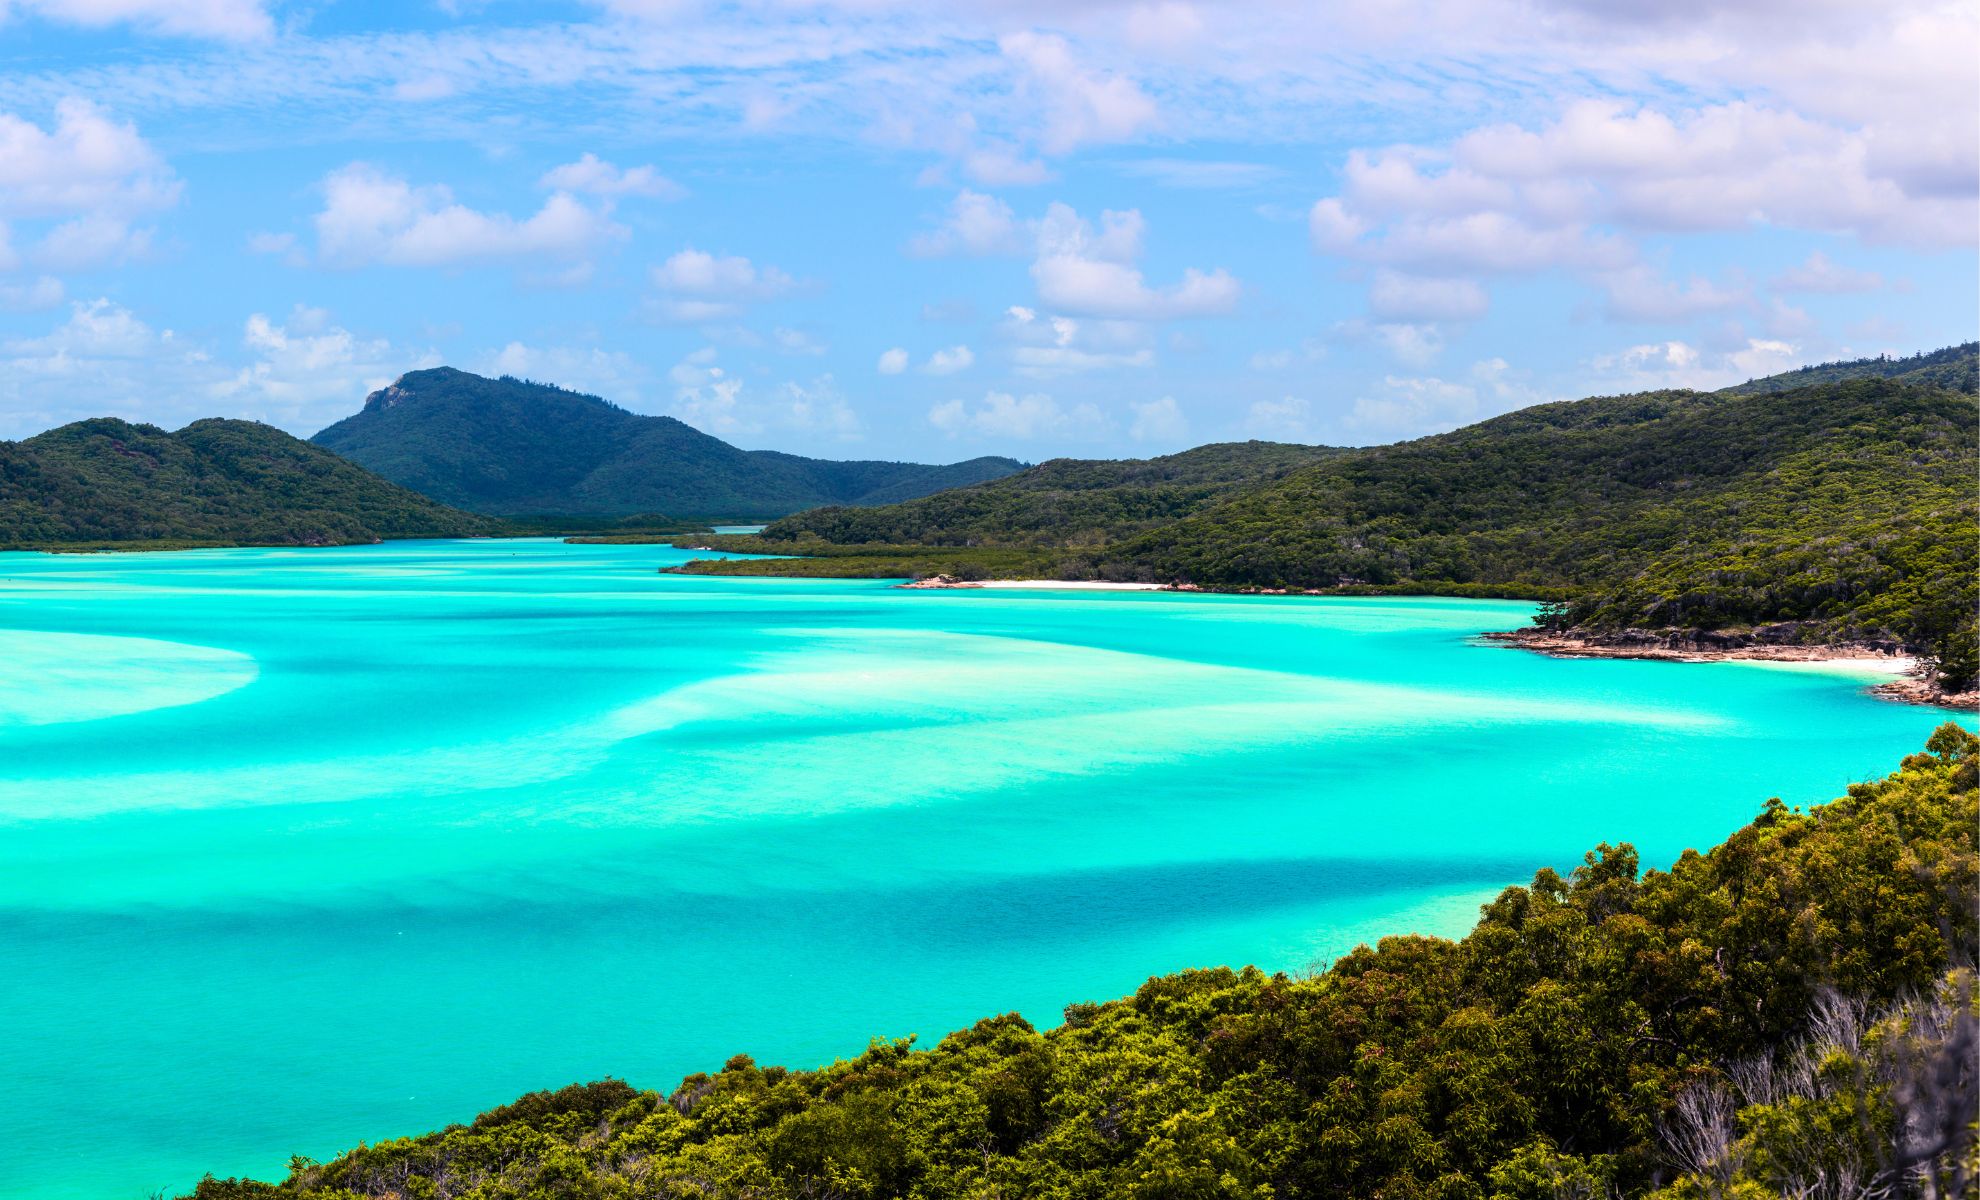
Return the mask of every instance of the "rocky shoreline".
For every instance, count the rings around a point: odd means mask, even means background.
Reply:
[[[1895,642],[1873,641],[1810,644],[1763,641],[1750,635],[1715,631],[1666,631],[1628,630],[1591,634],[1567,633],[1537,628],[1483,634],[1487,641],[1557,657],[1621,658],[1682,662],[1745,661],[1820,663],[1860,663],[1884,666],[1896,672],[1898,677],[1870,688],[1870,693],[1895,702],[1980,711],[1980,691],[1952,692],[1944,691],[1926,668]]]

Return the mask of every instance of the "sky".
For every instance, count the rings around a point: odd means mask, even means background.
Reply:
[[[1234,438],[1368,445],[1434,433],[1538,402],[1666,387],[1712,388],[1814,361],[1925,350],[1974,338],[1980,319],[1980,4],[1879,0],[1362,0],[1352,3],[926,0],[0,0],[0,439],[104,414],[175,428],[203,416],[251,417],[305,436],[357,410],[365,394],[411,369],[441,365],[552,382],[687,422],[739,445],[839,458],[1138,457]]]

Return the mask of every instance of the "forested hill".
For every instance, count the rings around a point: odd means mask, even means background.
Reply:
[[[474,535],[493,531],[488,520],[446,507],[272,427],[238,420],[201,420],[172,434],[153,426],[106,418],[76,422],[19,442],[0,442],[0,549],[40,548],[53,545],[163,543],[305,545],[364,543],[392,537]]]
[[[863,1055],[814,1071],[759,1066],[744,1053],[663,1093],[612,1080],[529,1095],[438,1132],[364,1145],[323,1163],[296,1156],[281,1183],[206,1178],[196,1200],[298,1200],[633,1197],[1015,1200],[1557,1200],[1562,1197],[1758,1200],[1777,1196],[1969,1196],[1977,1183],[1975,1024],[1977,739],[1948,723],[1896,773],[1803,814],[1775,801],[1719,847],[1642,876],[1632,847],[1601,845],[1566,879],[1549,869],[1498,895],[1463,941],[1393,935],[1308,978],[1215,968],[1151,979],[1129,998],[1067,1007],[1063,1024],[1042,1033],[1015,1013],[986,1019],[925,1049],[877,1039]]]
[[[944,546],[991,545],[1096,545],[1188,515],[1245,488],[1262,484],[1339,452],[1331,448],[1254,441],[1208,445],[1174,455],[1145,460],[1051,460],[1002,479],[881,508],[829,508],[807,511],[773,523],[763,532],[772,540],[823,540],[838,543],[910,543]]]
[[[1933,653],[1961,681],[1973,678],[1980,530],[1974,482],[1980,475],[1980,425],[1970,395],[1872,378],[1747,397],[1668,393],[1542,406],[1441,436],[1336,458],[1120,545],[1112,555],[1154,575],[1207,585],[1309,588],[1360,582],[1567,586],[1573,595],[1554,620],[1564,627],[1716,630],[1798,622],[1788,640],[1895,639]]]
[[[1355,450],[1267,445],[1212,446],[1142,463],[1051,462],[996,482],[877,509],[815,509],[770,524],[760,540],[811,559],[694,564],[693,571],[736,574],[1035,573],[1243,589],[1451,591],[1560,600],[1545,616],[1554,629],[1600,638],[1647,629],[1668,640],[1884,643],[1926,655],[1947,691],[1966,691],[1980,672],[1980,514],[1973,481],[1980,476],[1980,426],[1973,393],[1974,344],[1912,357],[1829,364],[1716,392],[1664,391],[1538,405],[1446,434]]]
[[[1980,390],[1980,343],[1973,342],[1901,358],[1883,357],[1818,364],[1751,381],[1721,390],[1723,394],[1737,395],[1789,390],[1818,383],[1838,382],[1850,378],[1889,378],[1897,381],[1972,393]]]
[[[506,377],[492,380],[448,367],[410,373],[367,398],[360,412],[321,431],[311,440],[395,482],[451,505],[490,514],[567,513],[603,514],[664,513],[676,517],[774,517],[817,505],[888,503],[1008,475],[1024,465],[1005,458],[981,458],[945,466],[890,462],[821,460],[774,452],[740,450],[672,418],[634,414],[596,397]]]

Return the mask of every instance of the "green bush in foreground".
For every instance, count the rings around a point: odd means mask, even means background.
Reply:
[[[611,1080],[530,1095],[458,1127],[357,1149],[323,1165],[298,1158],[281,1184],[206,1178],[197,1200],[502,1197],[882,1198],[1321,1197],[1451,1200],[1658,1195],[1662,1198],[1964,1194],[1975,1179],[1976,768],[1980,739],[1949,723],[1895,773],[1803,814],[1775,801],[1722,845],[1642,876],[1632,847],[1601,845],[1566,879],[1549,869],[1498,896],[1463,941],[1401,935],[1355,951],[1312,978],[1215,968],[1152,979],[1128,999],[1068,1007],[1062,1027],[1041,1033],[1015,1014],[988,1018],[926,1050],[878,1040],[860,1057],[811,1072],[759,1067],[744,1055],[663,1095]]]

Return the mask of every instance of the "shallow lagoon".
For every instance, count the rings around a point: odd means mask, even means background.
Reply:
[[[1530,606],[1505,602],[897,590],[884,583],[665,577],[655,567],[689,556],[663,548],[528,541],[82,557],[0,554],[0,1020],[8,1045],[0,1092],[0,1195],[127,1198],[187,1187],[201,1170],[278,1176],[285,1161],[468,1118],[525,1090],[613,1074],[661,1088],[739,1052],[798,1066],[858,1052],[870,1036],[939,1035],[985,1014],[1016,1009],[1047,1025],[1067,1003],[1124,995],[1149,974],[1223,962],[1299,970],[1387,932],[1462,933],[1484,899],[1543,864],[1569,868],[1597,841],[1634,840],[1652,865],[1717,841],[1773,795],[1806,804],[1893,768],[1947,714],[1868,699],[1860,676],[1754,665],[1555,660],[1476,643],[1477,633],[1524,624]]]

